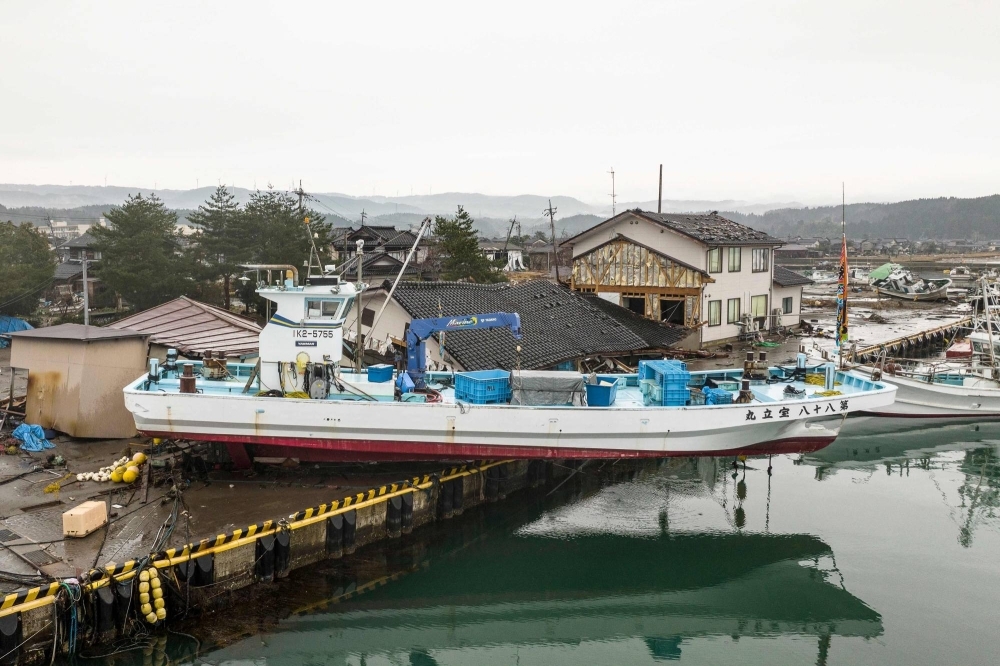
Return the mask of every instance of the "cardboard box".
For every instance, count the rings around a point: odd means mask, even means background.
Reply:
[[[85,537],[98,529],[107,523],[107,507],[105,501],[87,501],[63,513],[63,532],[65,537]]]

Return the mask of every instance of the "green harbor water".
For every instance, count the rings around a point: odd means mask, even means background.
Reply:
[[[767,459],[751,459],[735,473],[729,460],[673,460],[638,472],[632,480],[608,483],[589,464],[567,482],[476,510],[397,542],[398,548],[376,550],[295,574],[273,587],[274,599],[260,605],[204,616],[189,630],[201,639],[171,634],[146,654],[129,654],[128,663],[294,664],[429,665],[681,664],[997,664],[1000,652],[1000,425],[965,425],[848,436],[811,455],[774,457],[770,476]]]

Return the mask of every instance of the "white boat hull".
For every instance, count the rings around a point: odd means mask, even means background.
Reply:
[[[900,418],[936,420],[949,419],[987,420],[1000,419],[1000,388],[956,386],[928,382],[902,376],[887,375],[886,379],[897,387],[896,400],[892,404],[876,409],[863,411],[867,414]],[[872,368],[862,367],[854,369],[860,373],[870,375]]]
[[[235,462],[249,462],[241,444],[253,445],[252,455],[280,455],[308,460],[393,460],[503,458],[612,458],[759,454],[814,451],[834,441],[848,412],[884,410],[893,400],[893,387],[852,395],[735,405],[684,407],[526,407],[522,406],[314,400],[233,395],[189,394],[145,391],[133,384],[125,390],[126,407],[133,413],[138,431],[148,436],[180,438],[228,443]]]

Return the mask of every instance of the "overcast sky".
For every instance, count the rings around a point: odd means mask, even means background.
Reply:
[[[452,191],[575,196],[592,203],[609,202],[613,166],[620,200],[655,199],[658,163],[664,163],[664,197],[820,203],[839,200],[841,180],[847,181],[848,201],[984,195],[1000,192],[1000,2],[968,0],[721,1],[599,2],[329,2],[64,2],[0,1],[4,56],[0,61],[0,182],[129,185],[184,189],[221,181],[242,186],[287,185],[300,177],[308,191],[387,195]]]

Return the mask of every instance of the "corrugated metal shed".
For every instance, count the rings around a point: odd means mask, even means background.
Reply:
[[[145,333],[151,335],[151,343],[166,348],[175,348],[186,357],[200,357],[206,350],[222,352],[229,356],[253,356],[258,354],[260,326],[254,322],[217,307],[182,296],[176,299],[109,324],[107,328],[124,329]]]
[[[26,422],[57,430],[75,437],[98,438],[116,438],[129,437],[135,434],[134,419],[125,407],[122,389],[144,373],[148,336],[142,333],[73,324],[10,333],[12,344],[11,366],[28,369]]]

